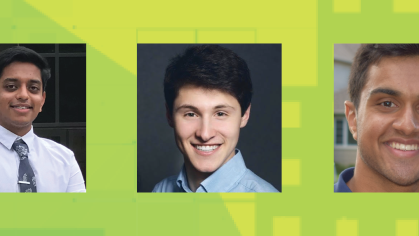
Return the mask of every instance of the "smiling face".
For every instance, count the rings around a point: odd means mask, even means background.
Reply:
[[[42,109],[45,99],[45,92],[42,91],[41,71],[34,65],[30,63],[14,62],[3,69],[3,72],[0,78],[0,125],[12,132],[20,136],[25,135],[31,128],[32,123]]]
[[[250,114],[250,106],[242,117],[240,105],[236,98],[227,93],[217,90],[206,90],[202,88],[191,86],[185,86],[180,89],[177,97],[174,102],[173,111],[173,115],[168,114],[169,124],[174,128],[176,141],[177,145],[184,156],[186,168],[199,173],[205,173],[209,174],[215,171],[229,160],[235,155],[235,149],[239,137],[240,129],[246,125]]]
[[[387,182],[389,181],[398,186],[410,186],[419,182],[419,152],[418,148],[419,142],[419,56],[413,57],[386,57],[380,60],[378,64],[371,66],[368,71],[367,81],[361,93],[359,108],[356,112],[352,103],[346,103],[346,113],[349,125],[354,137],[358,142],[358,155],[356,168],[358,168],[358,161],[362,159],[362,165],[376,176],[381,176],[381,181]]]

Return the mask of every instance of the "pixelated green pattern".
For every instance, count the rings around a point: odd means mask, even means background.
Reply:
[[[300,236],[301,234],[301,225],[300,221],[301,221],[300,217],[274,217],[273,228],[274,226],[273,235],[276,236],[286,235],[289,236]]]
[[[393,0],[393,8],[394,12],[401,13],[419,13],[419,1],[415,0]]]
[[[336,236],[358,236],[358,221],[356,220],[350,220],[343,218],[344,219],[337,220],[336,223]]]
[[[356,13],[361,12],[361,0],[333,0],[333,9],[335,13]]]
[[[98,229],[74,229],[68,228],[70,229],[0,229],[0,235],[15,236],[25,236],[29,235],[34,236],[58,236],[56,235],[65,236],[103,236],[105,235],[104,230]]]
[[[397,220],[396,223],[396,236],[418,236],[418,220]]]

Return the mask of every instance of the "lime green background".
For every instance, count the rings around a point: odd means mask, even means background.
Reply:
[[[67,0],[63,1],[45,0],[1,0],[0,5],[0,43],[87,43],[87,194],[1,194],[0,235],[64,235],[253,235],[335,235],[339,236],[376,235],[418,236],[419,207],[417,194],[390,193],[386,194],[333,193],[333,43],[393,43],[418,42],[419,2],[415,0],[340,0],[260,1],[256,3],[249,1],[141,1],[105,1]],[[136,43],[281,43],[283,50],[283,88],[283,121],[282,125],[283,193],[231,194],[164,194],[136,193],[136,165],[137,151],[136,118]],[[29,218],[22,215],[29,212]]]

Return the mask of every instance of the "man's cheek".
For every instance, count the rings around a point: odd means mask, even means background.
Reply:
[[[240,127],[236,124],[238,123],[228,122],[219,122],[213,127],[215,128],[223,134],[228,137],[234,136],[240,129]]]
[[[179,139],[184,140],[182,139],[187,139],[191,136],[193,136],[193,129],[192,125],[184,125],[180,126],[177,126],[176,128],[176,132]]]

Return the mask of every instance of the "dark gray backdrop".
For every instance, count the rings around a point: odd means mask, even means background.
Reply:
[[[163,88],[163,81],[166,67],[170,59],[182,52],[191,45],[181,44],[138,44],[137,49],[137,176],[137,192],[151,192],[155,184],[171,175],[176,175],[180,172],[183,162],[183,157],[175,143],[173,130],[167,123],[165,115],[165,104]],[[281,67],[281,44],[231,44],[229,45],[220,45],[232,50],[247,62],[251,75],[254,91],[249,122],[241,131],[237,148],[241,150],[247,167],[262,178],[269,182],[281,192]]]

